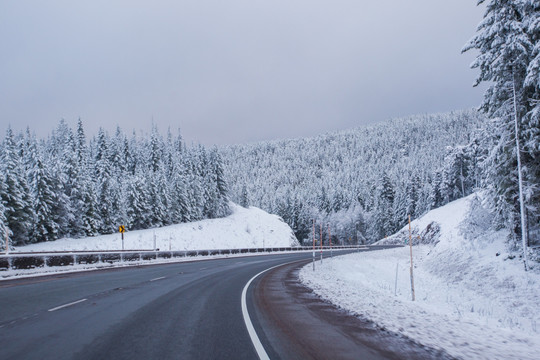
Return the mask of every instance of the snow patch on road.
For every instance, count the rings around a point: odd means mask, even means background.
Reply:
[[[417,235],[423,233],[430,224],[439,226],[438,233],[427,240],[415,238],[417,245],[413,246],[414,277],[416,301],[411,301],[410,264],[410,251],[408,247],[346,255],[317,265],[315,273],[311,264],[301,270],[300,279],[322,297],[357,315],[371,320],[380,326],[396,333],[400,333],[425,345],[444,350],[452,356],[465,359],[537,359],[540,348],[540,276],[538,269],[525,273],[522,261],[506,252],[505,238],[508,232],[491,230],[482,217],[486,215],[475,194],[432,211],[411,224]],[[398,242],[408,238],[408,226],[386,242]],[[474,216],[466,217],[473,203]]]

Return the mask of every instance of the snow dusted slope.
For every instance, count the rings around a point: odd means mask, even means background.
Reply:
[[[301,280],[323,297],[360,316],[370,319],[382,327],[409,337],[427,346],[443,349],[453,356],[464,359],[537,359],[540,352],[540,273],[537,269],[525,273],[521,260],[506,253],[504,240],[507,235],[505,231],[496,232],[490,229],[488,212],[482,207],[477,195],[472,195],[430,212],[412,223],[416,241],[424,244],[413,246],[414,277],[416,301],[411,301],[411,289],[409,272],[410,262],[409,247],[342,256],[320,266],[313,272],[310,264],[299,272]],[[397,243],[408,238],[408,226],[385,242]],[[395,286],[397,267],[397,288]],[[466,216],[470,211],[473,216]]]
[[[156,247],[163,250],[182,250],[221,249],[236,248],[271,247],[286,247],[298,244],[290,227],[277,216],[269,214],[257,208],[251,207],[247,209],[231,203],[230,206],[233,214],[225,218],[173,225],[159,228],[126,232],[124,243],[125,249],[154,249],[154,233],[156,238]],[[117,250],[122,248],[120,234],[106,235],[76,239],[62,239],[52,242],[40,243],[17,248],[16,251],[70,251],[93,250]]]

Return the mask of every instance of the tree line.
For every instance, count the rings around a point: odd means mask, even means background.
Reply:
[[[119,127],[112,136],[102,129],[88,142],[82,123],[80,119],[74,131],[63,120],[47,139],[39,139],[28,129],[23,133],[16,134],[9,128],[3,141],[0,145],[1,162],[0,191],[0,235],[8,234],[10,243],[14,246],[53,240],[63,237],[79,237],[113,233],[123,224],[128,229],[143,229],[178,223],[225,216],[229,214],[227,189],[221,157],[216,148],[208,150],[201,146],[187,147],[179,133],[174,137],[169,129],[165,137],[159,134],[157,127],[153,126],[150,134],[138,135],[134,132],[128,136]]]

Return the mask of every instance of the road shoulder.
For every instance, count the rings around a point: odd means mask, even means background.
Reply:
[[[312,290],[301,284],[298,278],[298,271],[307,261],[303,261],[278,267],[267,272],[257,279],[254,285],[254,317],[261,342],[272,359],[394,359],[452,359],[449,355],[443,352],[422,346],[405,337],[382,329],[372,322],[352,315],[315,295]]]

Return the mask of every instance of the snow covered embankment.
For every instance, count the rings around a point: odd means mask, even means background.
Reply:
[[[481,205],[475,194],[432,211],[412,223],[413,233],[424,235],[423,242],[430,243],[413,246],[414,277],[416,301],[412,302],[409,271],[410,265],[409,247],[348,255],[336,258],[321,265],[313,272],[310,264],[300,271],[300,279],[321,296],[359,316],[364,317],[391,331],[402,334],[424,345],[444,350],[454,357],[466,359],[537,359],[540,352],[540,276],[538,269],[524,273],[522,261],[506,253],[504,240],[507,235],[505,231],[496,232],[489,229],[489,214]],[[408,227],[406,227],[387,242],[399,242],[408,237]],[[395,286],[397,267],[397,288]],[[473,216],[465,216],[471,211]]]
[[[204,220],[196,222],[179,224],[153,229],[130,231],[124,234],[124,246],[125,250],[134,249],[154,249],[154,233],[156,240],[156,247],[162,250],[201,250],[272,247],[286,247],[299,245],[290,227],[277,216],[269,214],[257,208],[251,207],[247,209],[232,203],[230,205],[233,214],[225,218]],[[118,250],[122,249],[121,235],[117,234],[104,235],[77,239],[61,239],[53,242],[39,243],[17,248],[16,251],[27,252],[72,251],[103,250]]]

